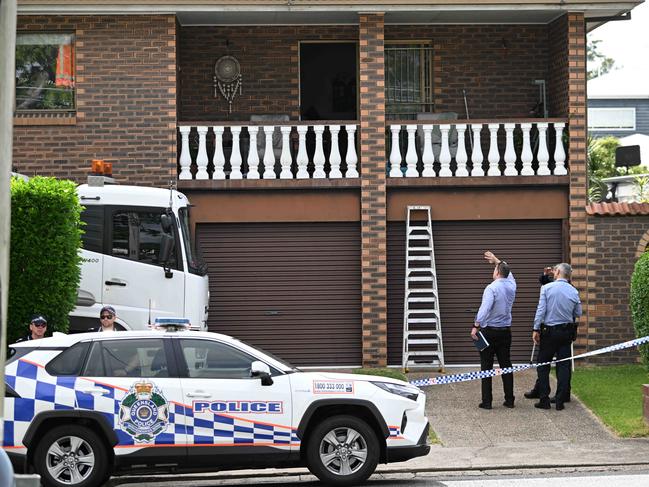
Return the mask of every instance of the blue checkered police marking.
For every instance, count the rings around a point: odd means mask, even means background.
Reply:
[[[478,371],[427,378],[410,381],[410,384],[419,387],[455,383],[475,380],[485,378],[508,374],[532,368],[559,363],[560,362],[582,358],[608,353],[649,343],[649,336],[639,338],[621,343],[563,359],[543,363],[531,364],[524,364],[502,369],[494,369],[483,371]]]
[[[19,447],[33,417],[40,412],[56,409],[80,409],[101,412],[118,436],[118,448],[138,448],[150,445],[258,445],[284,447],[301,443],[294,430],[290,427],[241,418],[235,416],[215,413],[203,414],[201,418],[196,417],[191,406],[169,401],[169,423],[164,431],[158,434],[151,443],[138,443],[120,427],[119,420],[120,403],[128,391],[123,388],[82,378],[49,376],[43,367],[21,358],[6,368],[6,381],[21,397],[6,402],[3,443],[4,447]],[[106,389],[106,395],[94,395],[79,391],[89,385]]]

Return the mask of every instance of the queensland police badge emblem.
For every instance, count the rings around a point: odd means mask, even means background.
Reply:
[[[154,384],[144,381],[140,381],[132,385],[127,394],[120,403],[119,422],[122,428],[138,443],[147,443],[152,441],[167,428],[169,420],[169,406],[161,391]]]

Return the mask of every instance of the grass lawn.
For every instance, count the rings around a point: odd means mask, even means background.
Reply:
[[[643,408],[642,385],[649,383],[649,375],[643,365],[625,365],[623,366],[602,366],[577,368],[572,379],[572,392],[608,426],[616,432],[620,437],[634,437],[649,436],[649,430],[643,420]]]

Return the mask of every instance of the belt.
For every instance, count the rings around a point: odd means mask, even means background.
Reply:
[[[500,327],[486,326],[485,325],[484,329],[492,331],[511,331],[511,326]]]
[[[551,330],[555,330],[559,329],[563,330],[572,328],[576,325],[573,323],[563,323],[561,324],[551,325],[547,325],[543,324],[542,327],[543,328]]]

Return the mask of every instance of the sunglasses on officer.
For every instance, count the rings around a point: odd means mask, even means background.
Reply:
[[[106,315],[102,315],[101,314],[100,319],[104,320],[105,319],[111,319],[115,316],[111,314],[104,314]]]
[[[40,328],[42,327],[46,327],[47,325],[47,323],[45,322],[40,321],[36,322],[32,322],[31,324],[35,326]]]

